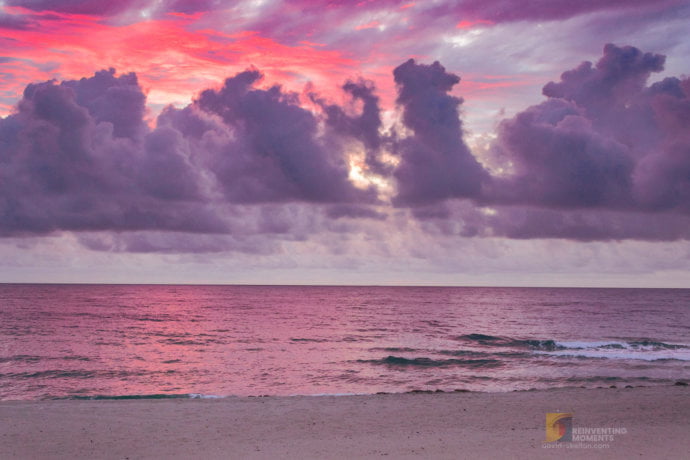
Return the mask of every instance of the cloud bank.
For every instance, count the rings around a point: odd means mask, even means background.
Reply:
[[[461,108],[464,100],[450,93],[461,80],[437,62],[427,65],[410,59],[393,70],[399,120],[388,124],[373,82],[360,78],[343,84],[343,102],[334,102],[312,88],[300,95],[277,86],[265,86],[259,69],[249,69],[228,78],[220,88],[203,90],[188,107],[163,109],[152,129],[146,122],[146,97],[135,74],[103,70],[86,79],[29,84],[12,114],[0,120],[0,236],[46,235],[56,232],[116,232],[114,237],[83,236],[82,242],[92,249],[156,250],[155,241],[164,241],[165,251],[213,251],[231,247],[260,252],[270,245],[252,240],[254,234],[304,239],[316,231],[333,231],[335,222],[344,219],[355,225],[338,231],[358,232],[357,221],[395,231],[388,215],[407,213],[429,230],[465,236],[497,236],[522,239],[532,238],[673,240],[690,238],[690,79],[670,77],[649,85],[650,75],[663,70],[665,56],[608,44],[597,63],[584,62],[543,87],[546,100],[502,121],[488,153],[473,153],[466,143]],[[191,245],[183,234],[206,235]]]
[[[688,140],[688,124],[690,112],[690,80],[670,77],[646,87],[646,83],[652,73],[663,70],[665,56],[642,52],[636,48],[607,45],[602,58],[595,64],[584,62],[574,69],[563,73],[559,82],[549,82],[542,90],[548,99],[541,104],[531,107],[500,124],[494,149],[513,171],[505,180],[495,180],[494,200],[558,208],[601,208],[622,210],[687,212],[689,200],[690,144]]]

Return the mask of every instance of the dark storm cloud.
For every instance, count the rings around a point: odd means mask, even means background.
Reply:
[[[220,90],[204,90],[195,103],[203,110],[216,114],[232,129],[233,140],[221,153],[211,158],[212,169],[218,178],[229,201],[237,203],[255,203],[298,200],[314,202],[373,202],[376,197],[376,190],[363,191],[354,187],[348,178],[349,170],[341,151],[327,139],[318,136],[318,120],[311,112],[301,107],[297,95],[283,92],[278,85],[265,90],[252,87],[262,76],[257,70],[249,70],[228,79]]]
[[[399,140],[393,148],[401,160],[394,172],[399,191],[393,201],[396,206],[411,206],[422,205],[450,198],[475,198],[480,195],[483,183],[488,179],[488,175],[472,154],[463,139],[462,125],[459,116],[459,107],[463,100],[448,94],[461,78],[448,72],[438,61],[430,65],[418,64],[411,59],[394,69],[394,76],[398,89],[397,101],[403,112],[403,123],[412,134]]]

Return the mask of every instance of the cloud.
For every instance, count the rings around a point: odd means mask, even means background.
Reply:
[[[614,241],[627,240],[670,241],[690,239],[690,215],[674,213],[651,213],[639,211],[618,212],[605,209],[583,209],[564,211],[560,209],[517,205],[480,208],[467,203],[458,202],[447,205],[447,216],[425,216],[424,220],[427,230],[445,235],[453,235],[467,237],[498,237],[523,240],[534,239],[561,239],[579,241]]]
[[[192,14],[200,12],[207,12],[222,8],[223,2],[219,0],[172,0],[167,2],[165,9],[168,11],[177,12],[187,14]]]
[[[463,139],[462,126],[459,116],[459,108],[463,100],[448,94],[461,78],[448,72],[438,61],[430,65],[420,64],[411,59],[394,69],[394,78],[398,88],[397,102],[402,109],[403,124],[412,133],[397,142],[394,148],[400,159],[394,173],[399,191],[392,202],[398,206],[416,206],[452,198],[474,198],[480,195],[482,184],[489,176],[471,153]]]
[[[606,206],[615,207],[630,205],[631,174],[633,170],[633,159],[629,156],[628,147],[616,140],[598,133],[591,120],[584,116],[577,105],[558,99],[552,99],[522,112],[512,119],[501,122],[498,131],[498,140],[493,147],[512,172],[507,178],[494,178],[489,202],[527,204],[552,207],[569,208]]]
[[[365,162],[371,172],[387,176],[390,168],[380,159],[381,149],[384,140],[381,133],[383,126],[379,104],[379,99],[376,95],[374,83],[363,79],[356,81],[348,81],[342,88],[351,98],[351,104],[362,102],[361,113],[357,115],[348,114],[344,108],[335,104],[327,104],[323,101],[311,95],[314,100],[322,107],[326,115],[326,122],[328,126],[340,135],[351,137],[362,142],[365,149]]]
[[[632,46],[619,47],[608,43],[604,48],[604,56],[594,65],[588,61],[583,62],[577,68],[562,73],[560,82],[550,82],[543,89],[543,94],[550,98],[559,98],[572,101],[586,110],[586,115],[595,121],[612,123],[611,115],[615,115],[622,109],[626,109],[642,91],[651,74],[663,70],[666,56],[650,53],[645,53]]]
[[[484,20],[498,23],[525,20],[551,20],[566,19],[575,16],[605,10],[646,9],[653,9],[662,6],[681,4],[679,0],[582,0],[575,2],[567,0],[537,0],[518,5],[513,0],[464,0],[459,2],[451,2],[450,7],[455,12],[463,17],[469,17],[476,20]]]
[[[594,64],[586,61],[543,87],[546,100],[500,122],[490,157],[477,160],[465,142],[460,108],[464,100],[450,93],[461,79],[438,63],[420,64],[410,59],[393,70],[400,120],[385,124],[374,83],[362,78],[348,80],[342,87],[345,102],[339,105],[311,90],[301,95],[276,86],[263,85],[261,71],[251,68],[226,79],[220,88],[202,90],[189,106],[164,108],[153,129],[145,123],[146,98],[135,73],[118,74],[112,69],[99,71],[89,78],[28,84],[12,115],[0,119],[0,236],[44,235],[61,231],[91,233],[81,241],[90,248],[113,251],[158,252],[210,252],[222,249],[261,253],[278,249],[277,241],[304,241],[323,231],[355,235],[364,227],[384,236],[400,223],[400,216],[413,217],[428,231],[464,237],[559,238],[582,240],[634,239],[669,240],[689,238],[690,184],[690,79],[669,77],[649,85],[650,75],[663,70],[664,56],[606,44],[602,58]],[[351,164],[360,154],[363,162],[357,185],[351,179]]]
[[[234,252],[259,255],[264,255],[279,251],[279,240],[249,235],[190,234],[185,232],[157,231],[137,231],[124,233],[88,232],[78,234],[77,238],[79,243],[86,248],[95,251],[115,253],[188,253],[200,254],[224,252]]]
[[[427,111],[416,123],[404,118],[405,123],[415,134],[429,132],[428,138],[443,140],[408,164],[418,165],[408,178],[423,178],[435,162],[439,165],[429,177],[440,177],[427,182],[445,191],[421,201],[408,200],[405,204],[420,205],[412,212],[416,218],[432,222],[440,231],[464,236],[497,236],[520,239],[539,238],[563,238],[583,241],[621,239],[670,240],[690,238],[690,215],[690,136],[687,129],[690,121],[690,79],[669,77],[648,86],[649,76],[664,69],[665,57],[628,46],[620,47],[608,43],[600,60],[593,64],[587,61],[562,74],[560,81],[547,83],[542,91],[548,99],[500,122],[487,160],[491,174],[475,173],[469,177],[481,177],[480,185],[465,193],[449,193],[453,186],[461,187],[469,181],[462,169],[441,162],[436,155],[448,144],[459,150],[463,145],[460,125],[455,123],[457,112],[444,118]],[[448,80],[440,80],[448,87],[458,81],[438,72]],[[400,172],[396,170],[401,195],[405,190]],[[459,208],[451,202],[463,197],[466,203]],[[469,151],[463,147],[458,155],[467,160]],[[431,108],[443,107],[442,103],[428,103]],[[415,88],[414,95],[424,94],[424,90]],[[399,168],[409,168],[403,159]],[[405,100],[403,86],[399,100]]]
[[[5,235],[43,233],[59,230],[107,230],[124,231],[148,229],[199,232],[223,232],[227,226],[201,203],[196,172],[183,152],[173,148],[164,129],[150,132],[142,120],[144,96],[133,74],[126,74],[116,77],[113,71],[101,71],[90,78],[58,84],[53,81],[28,85],[15,113],[0,120],[0,142],[2,146],[0,200],[0,233]]]
[[[643,208],[656,210],[677,209],[687,213],[690,209],[690,133],[687,128],[690,124],[690,78],[680,79],[671,77],[653,85],[645,92],[656,130],[657,137],[654,148],[640,158],[633,176],[635,198]]]
[[[113,69],[96,72],[92,77],[58,83],[53,81],[28,85],[13,114],[0,120],[0,165],[0,232],[3,236],[41,234],[58,231],[175,232],[229,234],[239,230],[233,215],[236,205],[300,202],[357,204],[351,207],[333,208],[325,216],[381,218],[378,213],[364,209],[377,201],[375,188],[361,190],[350,183],[342,149],[319,131],[317,116],[300,106],[298,96],[275,86],[264,90],[252,87],[260,78],[259,71],[249,70],[227,79],[222,89],[202,91],[197,101],[182,109],[168,107],[160,114],[155,130],[145,124],[146,99],[134,73],[118,75]],[[111,246],[155,250],[154,237],[122,237]],[[231,249],[238,241],[215,239],[207,243],[181,244],[181,249],[205,250],[226,241]],[[265,233],[268,228],[257,222],[255,232]],[[169,245],[183,239],[170,236]],[[292,221],[286,231],[300,224]]]
[[[647,81],[652,73],[663,70],[664,56],[640,51],[632,46],[620,47],[610,44],[605,46],[603,57],[595,64],[586,61],[574,69],[563,73],[559,82],[550,82],[542,89],[547,101],[529,108],[500,124],[494,151],[510,174],[494,178],[492,191],[486,201],[497,203],[514,203],[565,209],[592,208],[628,211],[666,211],[687,212],[690,186],[690,145],[687,128],[690,117],[690,84],[688,79],[668,78],[647,87]]]
[[[206,90],[201,93],[196,103],[201,110],[219,115],[232,132],[232,141],[220,152],[210,158],[211,166],[219,181],[228,200],[237,203],[254,203],[299,200],[314,202],[375,202],[377,192],[373,187],[367,190],[357,189],[348,179],[349,171],[342,152],[326,138],[318,135],[318,119],[309,111],[301,107],[297,94],[283,92],[278,85],[265,90],[252,87],[262,76],[257,70],[248,70],[228,79],[220,90]]]
[[[362,218],[384,220],[387,218],[386,214],[377,211],[369,207],[348,205],[336,205],[328,208],[326,212],[327,216],[335,219],[344,218],[360,219]]]
[[[7,0],[5,3],[9,6],[21,7],[30,10],[39,12],[50,11],[59,13],[108,16],[114,15],[120,13],[129,9],[146,5],[147,0],[119,0],[115,2],[96,0]]]
[[[25,30],[30,28],[36,25],[35,22],[28,17],[24,15],[13,15],[7,14],[0,9],[0,30],[4,29],[8,29]]]

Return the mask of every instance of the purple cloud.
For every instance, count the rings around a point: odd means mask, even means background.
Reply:
[[[495,22],[507,22],[525,20],[550,20],[565,19],[579,15],[604,10],[638,9],[643,8],[653,9],[662,6],[681,4],[681,0],[582,0],[574,2],[569,0],[534,0],[518,4],[511,0],[463,0],[459,2],[451,2],[449,6],[460,16],[468,16],[474,19]]]
[[[355,188],[348,178],[349,171],[341,151],[327,139],[318,136],[318,120],[311,112],[301,107],[297,95],[283,92],[278,85],[265,90],[253,88],[253,84],[262,77],[257,70],[249,70],[228,79],[220,90],[203,90],[196,103],[201,110],[218,115],[232,131],[233,141],[221,152],[210,158],[211,165],[229,201],[237,203],[255,203],[299,200],[314,202],[375,202],[376,190],[372,188],[365,191]]]
[[[77,235],[81,245],[91,250],[97,251],[121,253],[189,253],[199,254],[231,251],[252,254],[270,254],[278,249],[277,242],[265,238],[242,235],[194,234],[164,231],[148,231],[144,232],[110,233],[85,233]]]
[[[630,192],[633,161],[625,145],[599,133],[593,128],[592,121],[585,117],[579,107],[569,102],[558,99],[553,99],[525,110],[512,119],[501,123],[494,149],[511,166],[513,173],[506,178],[494,178],[492,185],[493,194],[488,201],[511,203],[528,203],[541,206],[569,208],[608,206],[613,208],[631,204]]]
[[[312,95],[313,100],[321,106],[325,112],[327,125],[338,134],[351,137],[360,140],[366,149],[365,162],[371,172],[383,175],[389,174],[390,168],[380,160],[381,147],[383,142],[381,131],[383,126],[379,104],[379,99],[375,94],[375,88],[373,82],[361,79],[357,81],[349,81],[341,88],[352,97],[352,103],[361,102],[362,106],[360,115],[350,115],[340,106],[333,104],[327,104]]]
[[[0,144],[2,148],[1,170],[0,233],[7,235],[16,234],[47,233],[56,230],[132,230],[157,229],[196,232],[223,232],[226,227],[224,222],[198,202],[200,195],[195,172],[182,152],[161,141],[162,131],[149,132],[142,118],[144,97],[132,74],[115,77],[112,71],[102,71],[91,78],[60,83],[48,82],[28,85],[15,113],[0,120]]]
[[[631,46],[619,47],[608,43],[604,48],[604,56],[594,65],[586,60],[575,69],[562,73],[560,82],[550,82],[543,89],[543,94],[548,97],[568,100],[585,109],[586,115],[594,121],[610,124],[616,120],[642,92],[651,74],[664,70],[665,56],[657,54],[645,53]]]
[[[370,219],[385,220],[388,216],[369,207],[350,205],[335,205],[328,208],[326,212],[327,216],[334,219],[346,218],[359,219]]]
[[[36,25],[34,21],[27,17],[23,15],[13,15],[7,14],[0,10],[0,29],[4,29],[25,30],[30,28]]]
[[[187,14],[193,14],[199,12],[206,12],[223,8],[223,2],[220,0],[172,0],[167,2],[166,7],[167,11],[177,12]]]
[[[679,209],[685,212],[690,211],[690,134],[688,128],[690,124],[690,77],[683,80],[675,78],[666,78],[661,82],[654,84],[646,92],[660,138],[655,147],[640,158],[633,176],[635,184],[634,196],[642,207],[649,209]]]
[[[544,87],[545,100],[500,123],[492,150],[491,170],[483,168],[464,142],[459,108],[464,100],[449,94],[460,79],[437,62],[427,66],[410,60],[394,69],[402,124],[384,135],[381,111],[373,84],[363,79],[348,81],[342,88],[351,101],[344,107],[327,102],[317,94],[308,95],[318,110],[307,110],[299,96],[277,86],[258,88],[261,72],[251,69],[227,79],[221,88],[202,91],[193,103],[181,109],[166,107],[152,130],[144,121],[146,99],[135,75],[103,70],[80,80],[29,84],[13,114],[0,120],[0,236],[21,236],[63,231],[120,233],[117,239],[90,234],[82,240],[87,247],[104,250],[150,252],[235,250],[261,253],[273,239],[302,240],[320,229],[388,225],[390,210],[383,208],[376,188],[360,189],[349,180],[348,155],[353,138],[366,150],[366,172],[396,185],[391,204],[425,224],[462,236],[498,236],[510,238],[564,238],[580,240],[636,239],[667,240],[690,238],[690,80],[671,77],[649,85],[650,75],[663,70],[664,56],[607,44],[598,63],[584,62]],[[383,161],[384,151],[397,156],[395,167]],[[184,234],[206,235],[196,242]]]
[[[619,47],[609,44],[604,47],[604,56],[595,64],[585,62],[544,87],[545,102],[531,107],[500,123],[492,150],[492,175],[483,177],[481,188],[474,194],[438,195],[412,211],[417,219],[434,223],[441,229],[458,229],[450,221],[459,220],[461,236],[501,236],[511,238],[564,238],[580,240],[638,239],[669,240],[689,238],[690,178],[690,79],[668,78],[648,86],[650,75],[663,70],[664,56],[640,51],[633,47]],[[469,198],[481,206],[493,206],[485,212],[468,203],[461,212],[453,212],[447,198]],[[416,163],[427,169],[435,161],[433,155],[424,155]],[[439,124],[431,129],[438,137],[444,124],[430,114],[421,120],[433,120]],[[442,139],[462,138],[455,128],[453,134]],[[405,118],[405,123],[414,129],[415,125]],[[420,177],[416,170],[410,177]],[[443,150],[436,146],[434,153]]]
[[[602,209],[575,210],[566,212],[561,210],[521,206],[497,207],[493,215],[474,211],[462,213],[457,217],[463,222],[463,235],[468,236],[496,236],[516,239],[555,238],[582,241],[606,241],[631,239],[657,241],[670,241],[682,239],[690,239],[690,216],[670,213],[618,212]]]
[[[463,20],[477,20],[498,23],[525,20],[537,21],[566,19],[579,15],[601,11],[639,9],[655,9],[683,4],[683,0],[583,0],[575,2],[568,0],[533,0],[519,4],[512,0],[451,0],[431,3],[427,5],[423,2],[414,4],[416,18],[421,24],[446,18],[455,20],[456,23]],[[401,8],[412,3],[406,0],[362,1],[353,6],[352,2],[346,0],[329,1],[325,9],[343,14],[351,14]],[[307,0],[288,0],[283,3],[299,7],[300,11],[319,12],[324,11],[324,6]]]
[[[144,134],[145,126],[142,122],[145,112],[145,96],[140,87],[135,74],[131,73],[115,77],[115,69],[97,71],[93,77],[82,79],[78,81],[68,81],[61,84],[74,90],[77,104],[87,109],[95,123],[110,122],[113,126],[113,133],[115,137],[136,138]]]
[[[92,0],[9,0],[5,2],[8,6],[16,6],[39,12],[44,11],[51,11],[59,13],[78,14],[104,16],[111,16],[133,8],[145,6],[148,2],[145,0],[121,0],[114,2],[110,1]]]
[[[277,86],[264,91],[251,86],[261,77],[257,71],[247,71],[228,79],[222,89],[203,91],[196,102],[182,109],[166,108],[160,115],[157,128],[152,130],[144,122],[145,96],[134,74],[118,75],[111,69],[100,71],[89,78],[59,83],[52,81],[28,85],[15,113],[0,120],[0,198],[0,234],[8,236],[50,233],[57,230],[78,231],[167,231],[201,233],[231,233],[234,228],[228,213],[228,205],[297,201],[325,203],[352,203],[358,206],[330,209],[325,215],[333,217],[381,218],[379,214],[365,209],[367,204],[376,202],[376,189],[360,190],[350,183],[342,151],[337,144],[318,132],[318,121],[315,115],[301,107],[295,94],[285,93]]]
[[[518,203],[561,208],[600,208],[637,211],[686,210],[690,186],[690,147],[687,131],[690,109],[687,80],[669,78],[647,87],[647,81],[652,73],[663,70],[664,56],[644,52],[632,47],[619,47],[609,44],[604,47],[604,56],[595,64],[586,61],[574,69],[563,73],[561,81],[548,83],[542,92],[549,98],[544,103],[531,107],[500,124],[494,152],[512,172],[506,177],[495,177],[488,202]]]
[[[394,76],[398,89],[397,102],[403,110],[403,123],[413,134],[399,140],[394,147],[401,160],[394,172],[399,192],[393,201],[396,206],[416,206],[452,198],[478,198],[484,182],[488,179],[488,175],[472,154],[463,139],[462,126],[459,116],[459,107],[463,100],[448,93],[461,80],[458,76],[446,72],[443,66],[437,62],[430,65],[418,64],[411,59],[394,69]]]

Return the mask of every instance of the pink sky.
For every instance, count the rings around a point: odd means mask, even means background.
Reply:
[[[395,98],[390,74],[393,68],[410,57],[425,61],[441,60],[448,70],[460,74],[464,81],[456,90],[473,106],[483,107],[483,101],[490,100],[496,111],[513,101],[538,100],[540,86],[563,71],[563,64],[597,56],[606,41],[643,47],[653,41],[657,52],[669,54],[679,45],[672,28],[653,40],[630,34],[629,28],[641,24],[666,22],[667,16],[685,2],[610,2],[543,2],[521,3],[518,9],[508,1],[419,3],[388,1],[367,2],[247,1],[241,2],[125,1],[114,7],[102,7],[99,2],[21,1],[3,1],[2,56],[3,77],[0,88],[3,113],[8,114],[27,83],[49,79],[76,79],[91,75],[95,70],[113,68],[120,72],[135,72],[148,95],[148,102],[156,109],[167,103],[187,104],[200,90],[220,84],[224,78],[253,65],[265,73],[267,83],[277,82],[299,92],[307,81],[330,94],[348,78],[361,75],[375,81],[390,105]],[[535,50],[531,48],[561,26],[569,33],[568,42],[556,45],[544,43]],[[620,33],[606,28],[606,22],[617,22]],[[577,26],[586,26],[587,34],[577,33]],[[534,50],[534,56],[524,56]]]

